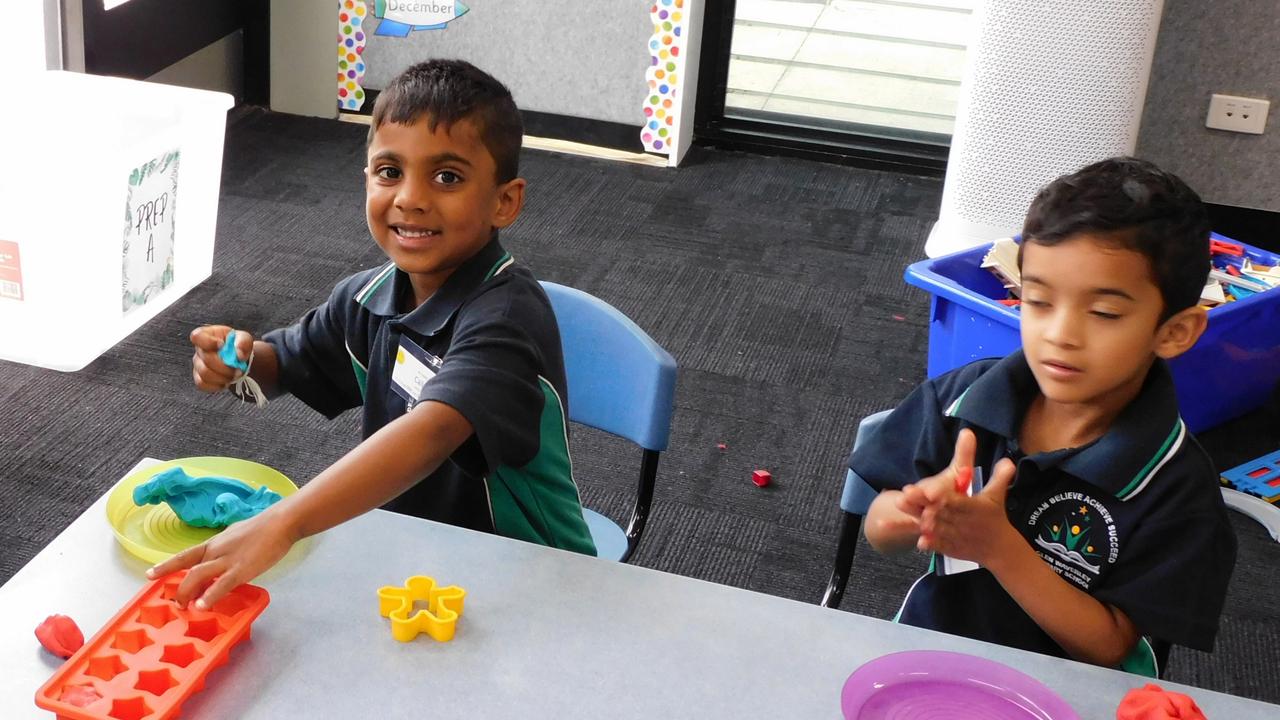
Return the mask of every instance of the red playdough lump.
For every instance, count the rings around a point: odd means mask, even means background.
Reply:
[[[1131,689],[1124,697],[1116,713],[1117,720],[1205,720],[1205,716],[1193,699],[1184,694],[1165,690],[1153,683],[1148,683],[1144,687]]]
[[[64,687],[58,699],[77,707],[86,707],[103,698],[92,686],[84,685],[70,685]]]
[[[74,621],[67,616],[54,614],[50,616],[35,629],[35,634],[42,646],[50,652],[60,657],[68,658],[83,646],[84,642],[83,634]]]

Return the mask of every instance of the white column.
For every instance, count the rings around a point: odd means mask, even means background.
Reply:
[[[649,152],[668,155],[668,166],[678,165],[692,144],[704,4],[703,0],[653,0],[646,8],[654,28],[648,47],[651,65],[646,71],[645,99],[642,107],[644,124],[640,132],[643,147]]]
[[[1028,205],[1038,189],[1052,179],[1098,159],[1134,152],[1163,0],[1054,0],[1048,3],[1025,0],[984,0],[977,9],[976,30],[962,84],[939,217],[928,239],[925,252],[932,258],[1019,232]]]

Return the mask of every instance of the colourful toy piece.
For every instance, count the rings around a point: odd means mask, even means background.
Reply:
[[[197,610],[193,603],[183,610],[172,601],[185,570],[148,583],[95,636],[59,668],[35,694],[36,705],[68,720],[168,720],[177,717],[182,703],[202,687],[209,672],[227,661],[230,649],[250,636],[250,625],[270,602],[265,588],[242,584],[207,611]]]
[[[384,586],[377,591],[381,616],[390,618],[392,635],[399,642],[410,642],[420,633],[424,632],[439,642],[447,642],[454,637],[457,622],[463,611],[465,589],[455,586],[437,587],[433,578],[425,576],[414,576],[407,579],[402,587]],[[414,607],[416,602],[425,602],[427,607],[414,613]]]
[[[757,470],[752,473],[752,482],[759,487],[765,487],[769,485],[771,481],[771,473],[766,470]]]
[[[1228,241],[1210,238],[1210,250],[1211,254],[1222,254],[1236,256],[1243,256],[1244,250],[1242,245]]]
[[[1240,465],[1222,473],[1223,482],[1241,492],[1258,497],[1271,503],[1280,502],[1280,450]]]
[[[166,502],[182,521],[195,527],[220,528],[254,516],[281,499],[280,495],[264,487],[255,488],[239,480],[214,476],[194,477],[188,474],[180,467],[174,467],[155,475],[151,480],[134,488],[132,496],[136,506]]]
[[[69,658],[85,644],[83,634],[75,622],[69,616],[57,614],[50,616],[35,629],[35,635],[42,646],[51,653],[63,658]]]

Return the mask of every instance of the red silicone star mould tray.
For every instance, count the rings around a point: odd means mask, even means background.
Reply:
[[[177,717],[181,704],[202,687],[209,672],[227,661],[231,648],[250,636],[250,625],[270,603],[266,589],[251,585],[241,585],[207,611],[197,610],[193,603],[183,610],[172,600],[185,571],[150,582],[88,642],[56,671],[36,694],[36,705],[69,720],[164,720]]]

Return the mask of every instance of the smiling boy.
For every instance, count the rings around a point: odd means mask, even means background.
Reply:
[[[978,563],[979,569],[945,575],[932,571],[912,585],[899,616],[902,622],[1006,645],[1156,675],[1154,646],[1174,643],[1211,651],[1235,558],[1235,542],[1212,463],[1180,419],[1167,361],[1192,347],[1206,326],[1206,312],[1197,303],[1209,269],[1207,214],[1197,195],[1179,179],[1141,160],[1115,157],[1055,180],[1037,194],[1027,215],[1019,258],[1023,281],[1020,350],[999,360],[982,360],[930,380],[915,390],[850,458],[850,468],[881,492],[867,514],[866,537],[881,552],[894,553],[916,548]],[[972,497],[957,487],[957,476],[977,464],[992,480]]]
[[[379,95],[373,111],[365,168],[368,230],[391,262],[340,281],[326,302],[306,313],[298,323],[255,340],[245,331],[236,331],[236,353],[268,396],[289,392],[331,419],[349,408],[362,407],[364,441],[292,496],[151,570],[151,577],[191,566],[178,592],[179,603],[210,604],[275,564],[298,541],[376,507],[588,554],[595,554],[571,471],[566,432],[566,389],[560,338],[549,301],[536,280],[498,243],[498,230],[515,222],[523,205],[525,181],[517,176],[522,134],[521,118],[507,89],[487,74],[462,61],[433,60],[408,68]],[[209,392],[224,391],[237,375],[217,355],[232,328],[206,325],[191,332],[196,387]]]

